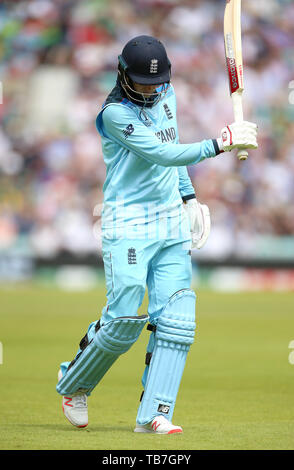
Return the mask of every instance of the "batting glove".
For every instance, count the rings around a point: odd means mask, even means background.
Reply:
[[[221,137],[217,139],[218,144],[220,149],[226,152],[235,149],[255,149],[258,147],[257,140],[257,124],[245,121],[241,122],[235,122],[232,124],[227,126],[221,130]]]
[[[190,224],[191,237],[192,243],[191,248],[194,249],[195,248],[200,249],[206,242],[210,233],[210,229],[211,225],[209,208],[205,205],[201,204],[194,198],[188,200],[184,202],[184,208],[188,216]]]

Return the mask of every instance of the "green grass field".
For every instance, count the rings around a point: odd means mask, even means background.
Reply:
[[[72,359],[89,323],[99,317],[105,296],[104,288],[85,292],[67,292],[52,288],[33,286],[0,288],[0,340],[3,346],[3,362],[0,366],[0,449],[78,449],[129,450],[262,449],[294,449],[294,366],[289,363],[289,342],[294,339],[294,304],[293,293],[218,293],[203,291],[198,292],[197,309],[197,338],[190,351],[173,419],[174,423],[182,425],[184,431],[183,435],[162,436],[133,433],[139,397],[142,391],[140,380],[144,365],[145,347],[150,333],[144,330],[139,340],[128,353],[118,360],[89,398],[89,427],[76,430],[63,416],[60,397],[55,390],[58,369],[60,361]]]

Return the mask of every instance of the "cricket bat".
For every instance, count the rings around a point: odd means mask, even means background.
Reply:
[[[241,41],[241,0],[226,0],[226,3],[224,17],[224,38],[226,62],[228,73],[230,93],[232,99],[234,116],[236,122],[244,121],[243,120],[242,94],[244,89],[243,76],[242,44]],[[237,155],[240,160],[246,160],[248,156],[248,151],[240,149]]]

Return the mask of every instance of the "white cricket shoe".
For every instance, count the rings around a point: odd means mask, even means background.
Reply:
[[[88,424],[88,416],[87,395],[85,394],[76,394],[72,396],[63,396],[62,401],[62,406],[63,412],[65,416],[71,424],[79,428],[85,428]],[[62,377],[62,373],[59,369],[58,376],[59,381]]]
[[[182,433],[183,431],[181,427],[180,426],[176,426],[174,425],[163,416],[159,415],[160,416],[155,417],[150,423],[143,425],[136,423],[136,427],[133,432],[146,433],[167,434]]]

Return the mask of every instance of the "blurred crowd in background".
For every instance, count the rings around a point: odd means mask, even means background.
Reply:
[[[99,136],[95,127],[95,119],[105,98],[115,83],[117,71],[117,57],[125,43],[135,35],[148,34],[159,37],[165,45],[172,64],[172,81],[177,95],[179,132],[182,144],[218,137],[222,128],[233,120],[224,55],[223,28],[224,0],[39,0],[23,1],[11,0],[0,4],[0,40],[2,100],[0,107],[0,250],[18,249],[29,250],[41,257],[51,257],[63,250],[81,254],[98,252],[99,243],[93,234],[94,210],[103,200],[102,188],[105,172]],[[294,2],[290,0],[245,0],[242,6],[243,48],[245,89],[244,96],[244,115],[246,119],[257,123],[259,130],[259,149],[251,152],[246,162],[239,162],[234,153],[227,153],[189,168],[198,199],[209,206],[212,219],[211,237],[199,255],[218,259],[233,255],[246,256],[262,248],[268,237],[281,237],[285,240],[294,235]]]

